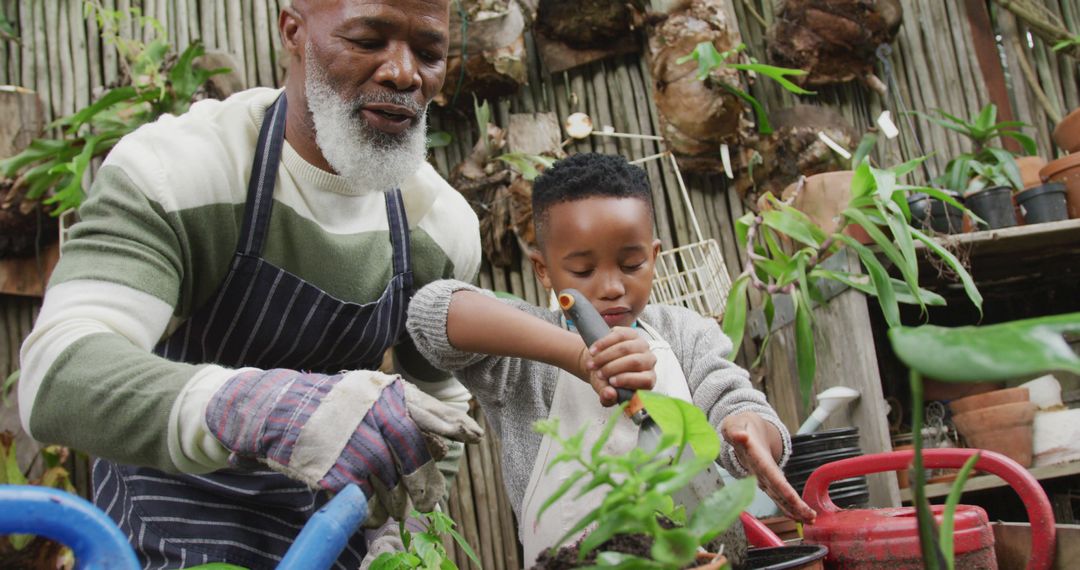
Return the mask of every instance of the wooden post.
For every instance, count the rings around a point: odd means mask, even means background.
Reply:
[[[977,57],[990,99],[998,107],[998,121],[1013,121],[1015,116],[1011,103],[1003,69],[1000,59],[994,32],[985,0],[965,0],[970,28]],[[1004,137],[1003,143],[1006,149],[1019,153],[1023,151],[1018,142],[1010,138]]]

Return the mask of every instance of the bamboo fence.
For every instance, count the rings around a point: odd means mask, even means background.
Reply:
[[[884,99],[859,84],[825,88],[799,102],[832,106],[849,119],[859,132],[868,128],[883,109],[891,110],[902,133],[897,141],[882,147],[880,159],[889,163],[933,152],[923,175],[936,176],[950,157],[965,148],[965,141],[935,125],[906,117],[902,111],[942,109],[958,116],[974,116],[990,99],[986,71],[980,64],[968,10],[981,5],[993,20],[992,36],[1000,35],[1000,63],[1010,105],[1017,119],[1033,125],[1041,156],[1052,157],[1055,151],[1048,136],[1055,119],[1080,105],[1080,75],[1076,60],[1056,56],[1042,40],[1029,34],[1026,26],[988,0],[904,0],[904,23],[889,60],[891,73],[878,66],[878,76],[890,84],[890,96]],[[40,93],[49,120],[75,112],[116,81],[119,71],[116,49],[100,41],[96,22],[84,18],[82,0],[0,0],[0,8],[18,31],[20,43],[0,41],[0,84],[22,85]],[[648,68],[641,55],[621,56],[552,75],[543,69],[531,36],[527,33],[529,82],[517,95],[492,102],[494,123],[507,127],[509,114],[552,111],[561,119],[576,111],[586,111],[598,126],[611,125],[616,131],[654,135],[660,133]],[[210,49],[231,53],[248,86],[278,84],[282,77],[276,19],[284,0],[100,0],[106,8],[126,11],[136,8],[159,20],[180,50],[198,38]],[[469,447],[447,508],[488,569],[519,568],[515,526],[501,480],[498,443],[491,438],[483,444]],[[705,237],[718,239],[731,275],[739,274],[745,260],[735,244],[733,226],[746,207],[722,176],[690,176],[686,182]],[[656,230],[666,249],[697,241],[670,164],[652,160],[644,165],[652,182],[657,215]],[[432,161],[444,176],[470,152],[477,131],[471,114],[438,111],[431,113],[431,128],[452,134],[451,145],[433,151]],[[486,288],[510,292],[536,304],[547,301],[528,263],[519,259],[507,269],[484,263],[478,281]],[[18,341],[29,332],[36,305],[8,296],[0,301],[6,339],[0,343],[0,368],[7,371],[16,368]],[[773,0],[732,0],[743,38],[753,56],[766,61],[764,34],[775,13]],[[662,152],[662,146],[654,141],[594,137],[568,146],[567,152],[596,151],[638,158]],[[1074,0],[1040,0],[1073,31],[1080,31],[1080,4]],[[751,90],[772,109],[796,102],[794,97],[760,81]],[[122,32],[125,37],[145,38],[150,29],[127,26]],[[475,568],[455,546],[452,553],[462,568]]]

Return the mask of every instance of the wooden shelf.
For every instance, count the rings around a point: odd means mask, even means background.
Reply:
[[[1074,461],[1065,463],[1030,468],[1029,472],[1039,481],[1080,474],[1080,461]],[[987,474],[971,477],[964,486],[965,493],[1007,486],[1007,482],[994,475]],[[925,487],[928,499],[938,498],[947,496],[951,489],[953,482],[947,482],[930,484]],[[901,501],[909,504],[912,500],[912,490],[909,488],[900,490]]]
[[[937,241],[966,261],[977,284],[981,287],[1007,287],[1019,281],[1031,282],[1050,278],[1072,280],[1066,274],[1080,270],[1080,218],[1061,221],[937,237]],[[923,286],[940,291],[961,291],[960,284],[951,279],[942,279],[927,260],[923,256],[920,270]],[[916,249],[924,251],[925,247],[921,242],[916,244]]]

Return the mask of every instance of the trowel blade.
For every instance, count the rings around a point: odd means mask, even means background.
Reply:
[[[724,486],[719,468],[714,461],[708,463],[708,467],[692,479],[690,483],[672,495],[673,502],[684,507],[688,516],[692,515],[694,510],[707,498]],[[660,442],[662,432],[653,420],[649,419],[642,423],[639,433],[638,447],[643,450],[651,451],[656,449]],[[682,462],[694,461],[695,457],[692,449],[688,445],[684,450],[680,460]]]

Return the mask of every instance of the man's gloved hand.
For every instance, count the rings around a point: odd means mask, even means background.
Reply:
[[[434,462],[446,452],[446,445],[438,436],[469,443],[478,441],[484,432],[468,414],[451,408],[397,377],[373,371],[356,371],[329,376],[277,369],[242,372],[229,380],[210,398],[205,417],[209,430],[232,454],[231,461],[236,464],[253,459],[310,486],[336,492],[352,482],[358,485],[369,499],[369,517],[364,526],[377,526],[389,516],[402,520],[409,511],[409,498],[418,511],[430,512],[445,493],[445,483]]]

